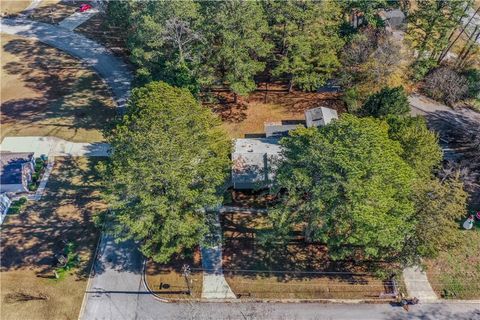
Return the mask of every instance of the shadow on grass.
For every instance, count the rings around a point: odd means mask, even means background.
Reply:
[[[102,131],[106,123],[115,118],[115,109],[113,105],[107,106],[106,102],[110,95],[108,90],[96,74],[87,69],[87,73],[80,62],[56,49],[38,42],[22,39],[15,39],[7,42],[3,47],[4,51],[18,58],[18,61],[5,62],[2,72],[18,77],[26,87],[41,95],[37,98],[14,99],[2,102],[2,125],[38,126],[47,124],[56,130],[70,130],[74,137],[78,129]]]
[[[77,253],[81,256],[82,262],[76,272],[78,278],[87,277],[99,232],[92,220],[92,215],[97,211],[105,209],[100,197],[98,179],[95,164],[100,160],[91,158],[56,158],[54,170],[48,182],[44,197],[40,201],[33,202],[19,215],[8,217],[2,226],[1,253],[1,271],[32,269],[38,272],[40,276],[53,271],[53,269],[57,264],[57,257],[63,254],[67,243],[71,242],[75,244]]]

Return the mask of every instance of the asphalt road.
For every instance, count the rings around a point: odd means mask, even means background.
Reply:
[[[160,319],[210,320],[219,319],[280,319],[284,320],[293,319],[380,320],[386,319],[390,320],[413,319],[437,320],[458,319],[480,320],[480,305],[469,303],[441,303],[423,304],[412,306],[410,312],[405,312],[402,308],[388,304],[330,304],[308,303],[241,303],[237,302],[229,303],[165,303],[157,300],[144,288],[142,273],[143,257],[136,249],[136,245],[132,242],[115,243],[111,237],[105,236],[101,242],[94,267],[95,276],[90,280],[80,318],[81,320]]]

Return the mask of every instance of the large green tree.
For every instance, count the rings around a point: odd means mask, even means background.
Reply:
[[[425,119],[421,117],[399,116],[390,116],[386,118],[389,125],[389,137],[393,140],[398,141],[402,147],[402,158],[414,169],[418,176],[423,178],[427,178],[431,176],[434,169],[439,167],[443,157],[443,153],[438,142],[438,135],[434,132],[430,131],[427,127]]]
[[[290,1],[265,1],[264,6],[268,16],[272,31],[272,37],[276,45],[276,66],[272,72],[273,76],[285,76],[290,82],[290,87],[297,86],[304,90],[315,90],[329,79],[339,66],[338,53],[344,43],[339,34],[339,29],[342,22],[341,9],[335,1]]]
[[[271,214],[274,226],[284,234],[286,229],[302,226],[307,241],[321,241],[327,244],[332,259],[356,258],[369,259],[379,259],[391,257],[402,250],[405,240],[413,231],[415,226],[412,220],[415,204],[410,200],[415,173],[400,156],[402,151],[399,143],[390,139],[388,135],[388,126],[384,121],[371,118],[359,118],[345,114],[340,120],[321,128],[298,129],[282,140],[284,159],[277,173],[278,188],[282,191],[282,203]]]
[[[109,22],[114,25],[123,29],[127,36],[127,44],[130,51],[130,59],[137,67],[137,75],[139,80],[144,83],[153,80],[163,80],[173,85],[187,87],[192,91],[197,91],[202,78],[200,70],[201,62],[201,53],[200,48],[203,38],[198,29],[202,19],[198,12],[198,4],[191,0],[178,2],[178,1],[153,0],[139,1],[129,0],[125,1],[115,1],[109,2],[107,13]]]
[[[172,87],[163,82],[152,82],[147,85],[133,90],[126,113],[121,121],[112,131],[108,140],[114,150],[105,170],[105,184],[108,191],[107,197],[114,220],[114,231],[118,236],[141,241],[141,252],[157,261],[166,262],[173,255],[198,244],[206,231],[204,209],[222,202],[218,191],[224,184],[228,175],[230,143],[223,131],[219,129],[219,121],[207,108],[202,108],[189,91]]]
[[[390,88],[385,86],[380,92],[370,95],[360,111],[360,113],[367,116],[380,117],[384,117],[388,115],[406,115],[410,110],[410,106],[407,95],[402,86],[398,87]]]
[[[225,84],[233,91],[236,100],[238,96],[244,96],[256,89],[254,76],[264,70],[266,63],[260,59],[266,57],[270,52],[272,45],[265,39],[268,32],[268,25],[261,5],[255,1],[228,0],[216,2],[201,2],[201,12],[205,20],[202,29],[206,39],[204,68],[211,70],[211,82]]]
[[[466,13],[465,8],[472,3],[472,0],[418,0],[416,3],[416,8],[409,17],[408,21],[407,38],[410,42],[412,47],[417,53],[417,60],[414,66],[414,70],[416,78],[421,78],[437,63],[437,59],[443,50],[447,47],[449,40],[449,35],[461,24],[462,18]]]

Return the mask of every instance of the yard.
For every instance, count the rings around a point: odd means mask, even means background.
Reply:
[[[258,214],[232,212],[223,214],[222,219],[222,225],[224,232],[224,251],[223,262],[226,279],[235,294],[243,298],[278,299],[378,299],[382,293],[390,293],[393,289],[393,282],[380,280],[367,272],[365,267],[348,261],[334,263],[328,259],[328,254],[325,246],[318,244],[305,244],[300,238],[291,240],[285,249],[277,249],[263,245],[258,240],[258,236],[266,226],[265,218]]]
[[[70,319],[77,319],[85,290],[89,271],[99,234],[92,221],[92,216],[95,212],[105,210],[105,205],[100,199],[98,179],[94,167],[96,163],[92,158],[56,158],[54,169],[48,183],[45,196],[38,202],[29,202],[22,213],[7,216],[2,226],[1,251],[1,319]],[[55,267],[58,260],[56,257],[65,253],[66,248],[73,245],[73,253],[79,256],[75,266],[61,275],[57,281],[54,276],[54,270],[61,271]]]
[[[203,274],[201,270],[201,259],[200,252],[197,248],[192,257],[188,258],[182,258],[176,257],[167,265],[156,263],[150,260],[147,262],[146,273],[146,280],[149,287],[158,296],[165,299],[196,299],[201,297],[203,282]],[[191,271],[189,278],[191,295],[189,295],[189,289],[182,268],[186,264],[190,267]]]
[[[244,99],[239,99],[238,103],[233,102],[232,94],[228,92],[214,92],[213,96],[216,102],[212,103],[204,103],[208,106],[222,119],[224,127],[231,138],[243,138],[247,135],[252,137],[264,134],[264,122],[273,122],[295,120],[304,120],[304,112],[309,109],[322,106],[325,107],[333,108],[340,112],[344,111],[344,106],[336,94],[328,93],[307,93],[298,91],[288,92],[285,85],[269,83],[267,92],[265,89],[265,83],[260,83],[257,90],[248,97]]]
[[[436,259],[427,261],[427,275],[432,286],[438,295],[444,298],[457,299],[480,299],[480,228],[477,221],[477,226],[476,230],[472,231],[459,230],[461,238],[461,244],[456,248],[442,252]]]
[[[3,14],[7,15],[16,14],[26,9],[31,3],[31,1],[27,0],[1,0],[0,3],[1,10],[0,11]],[[40,8],[54,4],[59,2],[59,0],[44,0],[40,3],[39,8]]]
[[[103,140],[103,130],[108,122],[115,116],[116,111],[108,89],[98,76],[92,71],[84,66],[76,59],[56,49],[35,41],[13,36],[2,34],[1,41],[2,70],[1,83],[1,121],[2,125],[1,138],[8,136],[54,136],[76,142],[97,142]]]

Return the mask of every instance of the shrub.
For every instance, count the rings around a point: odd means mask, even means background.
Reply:
[[[467,79],[468,87],[468,98],[479,99],[480,101],[480,70],[476,69],[466,69],[468,70],[464,70],[461,74]]]
[[[457,102],[467,97],[469,90],[468,79],[450,67],[441,67],[432,71],[425,79],[423,90],[428,96],[436,100],[442,101],[448,105],[452,106]]]

